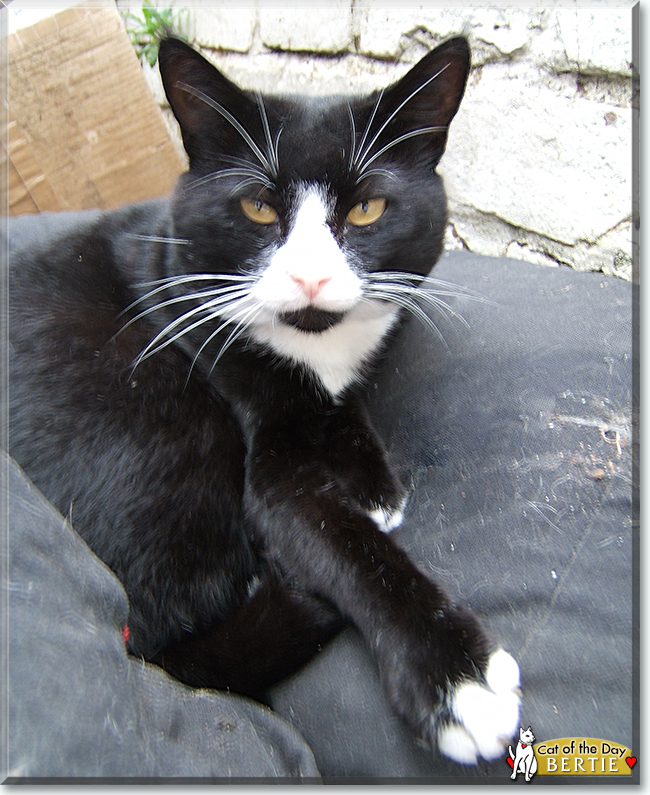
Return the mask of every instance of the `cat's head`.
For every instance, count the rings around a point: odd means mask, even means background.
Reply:
[[[531,726],[524,730],[521,726],[519,733],[520,738],[520,742],[528,744],[533,744],[535,737],[532,731]]]
[[[381,337],[392,323],[399,307],[410,308],[413,278],[427,275],[440,255],[446,222],[446,204],[442,182],[435,170],[446,145],[449,125],[463,96],[469,68],[469,48],[465,38],[453,38],[429,53],[397,83],[363,98],[310,98],[265,96],[241,90],[189,46],[173,38],[161,42],[159,62],[166,93],[180,127],[190,163],[189,172],[181,177],[173,199],[174,235],[191,245],[175,248],[175,269],[212,274],[230,274],[239,287],[238,302],[217,304],[220,315],[245,326],[252,336],[292,359],[295,346],[320,344],[304,336],[321,337],[351,318],[372,323]]]

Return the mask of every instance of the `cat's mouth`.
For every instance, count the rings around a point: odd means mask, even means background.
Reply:
[[[280,314],[280,320],[284,323],[302,331],[312,333],[318,333],[326,331],[338,323],[343,319],[345,312],[331,312],[316,308],[312,306],[308,306],[302,309]]]

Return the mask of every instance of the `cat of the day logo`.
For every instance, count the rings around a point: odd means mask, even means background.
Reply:
[[[523,773],[526,781],[530,781],[533,775],[537,772],[538,766],[533,744],[535,737],[530,726],[525,730],[520,727],[519,738],[515,751],[509,746],[509,757],[507,761],[513,769],[511,779],[516,780],[518,773]]]
[[[505,760],[512,769],[511,779],[515,781],[518,775],[522,775],[528,783],[534,775],[613,776],[630,775],[638,760],[627,747],[601,739],[577,737],[556,739],[550,741],[535,743],[535,737],[530,726],[519,730],[519,740],[515,748],[511,744],[508,749],[509,755]]]

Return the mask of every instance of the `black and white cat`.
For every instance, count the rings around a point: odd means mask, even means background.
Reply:
[[[261,698],[268,687],[304,664],[346,621],[353,624],[373,651],[389,701],[417,737],[463,763],[499,757],[519,724],[518,667],[509,654],[490,645],[473,615],[451,603],[438,586],[420,573],[387,534],[400,523],[406,496],[365,413],[360,386],[369,365],[386,346],[405,309],[426,320],[421,302],[443,300],[417,289],[440,255],[446,219],[445,195],[436,168],[464,90],[469,68],[469,48],[464,38],[454,38],[432,51],[397,83],[366,98],[305,99],[265,97],[240,90],[190,47],[172,38],[161,42],[160,67],[168,99],[179,123],[191,165],[169,200],[135,205],[78,219],[54,241],[11,258],[11,451],[37,485],[121,580],[130,599],[129,648],[190,685],[224,688]]]

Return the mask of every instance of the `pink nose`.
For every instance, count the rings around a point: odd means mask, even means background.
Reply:
[[[318,295],[326,284],[331,280],[330,276],[321,278],[317,277],[306,277],[294,274],[290,274],[290,278],[297,284],[298,284],[305,295],[312,302]]]

